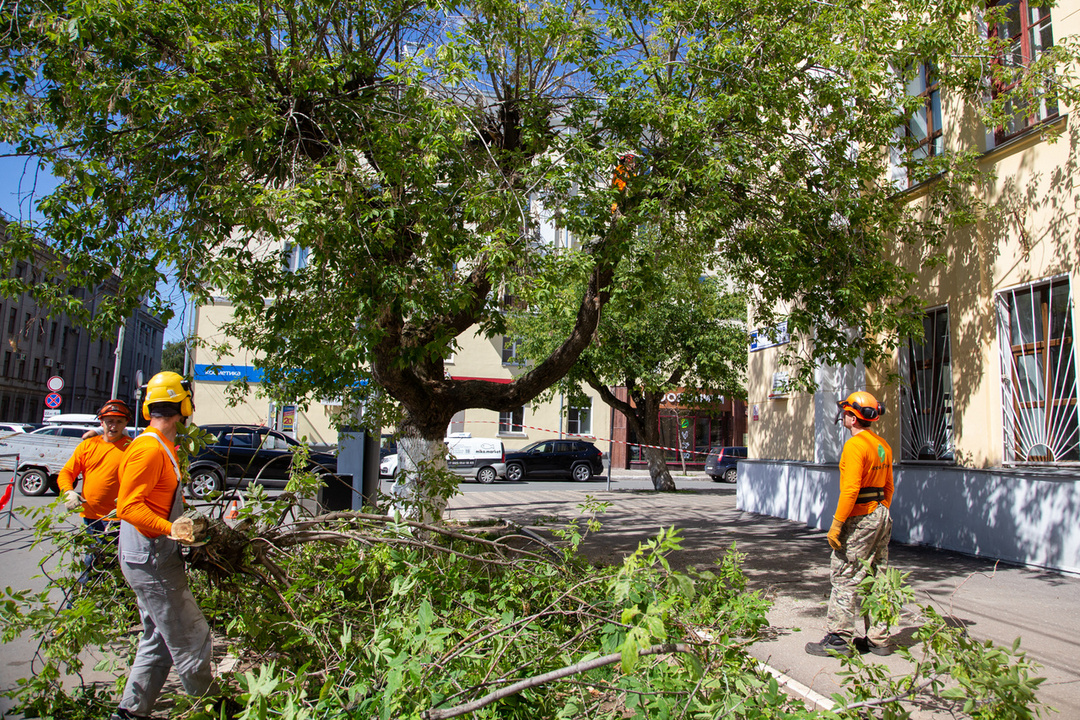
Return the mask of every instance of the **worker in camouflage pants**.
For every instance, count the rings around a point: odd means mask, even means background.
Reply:
[[[831,592],[827,615],[826,635],[821,642],[805,644],[806,653],[822,656],[852,655],[853,647],[879,655],[892,654],[888,627],[867,625],[865,638],[855,638],[855,620],[862,612],[859,585],[868,573],[862,561],[869,561],[871,573],[887,564],[892,525],[889,509],[893,494],[892,451],[887,442],[868,428],[885,410],[870,393],[860,390],[839,403],[838,421],[842,419],[851,436],[845,444],[840,463],[840,495],[828,537],[831,548]]]

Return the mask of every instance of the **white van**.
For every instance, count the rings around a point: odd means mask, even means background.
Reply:
[[[447,446],[447,469],[465,478],[474,479],[481,483],[488,484],[505,475],[505,450],[501,440],[486,438],[472,438],[470,433],[456,433],[444,439]],[[380,465],[380,478],[396,478],[398,467],[398,455],[394,453],[383,458]]]
[[[56,426],[60,425],[77,426],[81,426],[89,428],[96,428],[100,427],[100,421],[95,414],[71,413],[63,413],[52,416],[45,421],[45,426]]]
[[[489,438],[473,438],[469,433],[455,433],[445,439],[448,448],[447,465],[448,469],[457,474],[469,478],[475,478],[478,482],[488,484],[505,475],[505,449],[501,440]]]

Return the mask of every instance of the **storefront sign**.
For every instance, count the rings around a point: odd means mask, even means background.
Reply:
[[[250,382],[262,382],[262,371],[252,366],[195,364],[194,380],[198,381],[227,382],[238,380],[246,380]]]

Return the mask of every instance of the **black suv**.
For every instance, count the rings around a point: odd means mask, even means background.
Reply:
[[[292,463],[293,451],[301,443],[281,433],[261,426],[235,425],[202,425],[201,429],[211,434],[215,439],[190,461],[189,491],[192,496],[201,500],[209,493],[223,490],[227,481],[238,486],[249,481],[256,481],[267,487],[285,487]],[[308,469],[321,474],[336,474],[337,458],[332,453],[310,452]]]
[[[506,453],[505,458],[506,467],[505,476],[507,480],[516,482],[528,477],[536,477],[560,475],[568,475],[577,482],[587,481],[603,472],[602,452],[591,443],[578,440],[543,440],[531,444],[518,451]]]
[[[714,481],[721,479],[726,482],[734,483],[737,479],[737,472],[736,467],[738,460],[747,458],[747,448],[742,446],[716,446],[711,449],[705,464],[704,471]]]

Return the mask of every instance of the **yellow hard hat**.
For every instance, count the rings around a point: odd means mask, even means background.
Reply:
[[[146,386],[146,392],[142,408],[143,419],[150,421],[150,405],[157,403],[174,403],[179,405],[180,414],[189,418],[194,412],[192,384],[175,372],[163,371],[153,376]]]

